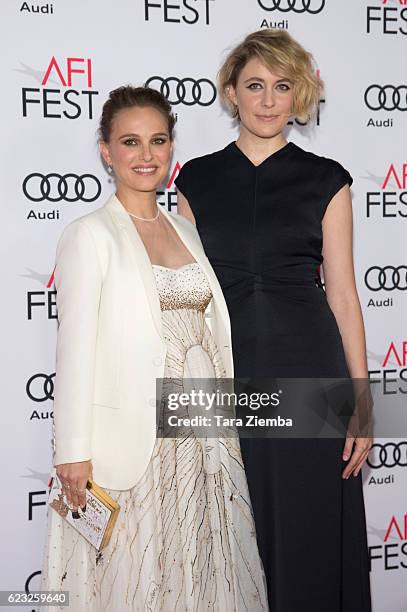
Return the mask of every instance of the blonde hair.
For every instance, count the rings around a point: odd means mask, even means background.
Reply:
[[[235,89],[240,74],[247,62],[254,57],[259,58],[271,71],[292,82],[293,88],[293,102],[291,110],[292,115],[302,121],[307,121],[316,113],[323,88],[323,83],[317,74],[313,56],[300,45],[287,31],[279,29],[263,29],[250,34],[237,46],[230,52],[218,73],[218,85],[220,96],[235,118],[239,116],[237,106],[233,104],[228,94],[228,88],[232,85]]]

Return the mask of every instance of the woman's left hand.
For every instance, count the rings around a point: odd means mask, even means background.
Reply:
[[[349,478],[352,473],[357,477],[364,463],[373,444],[373,437],[367,437],[365,438],[348,435],[344,446],[343,457],[343,461],[348,461],[347,465],[343,471],[342,476],[345,479]]]

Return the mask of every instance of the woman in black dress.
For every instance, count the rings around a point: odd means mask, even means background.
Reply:
[[[240,124],[239,138],[220,151],[186,162],[176,181],[179,192],[178,211],[195,222],[208,257],[220,281],[231,314],[235,377],[338,377],[367,379],[367,364],[363,321],[355,284],[352,253],[351,175],[337,162],[306,151],[285,139],[282,131],[290,117],[309,118],[317,107],[322,87],[309,54],[283,30],[263,30],[250,35],[230,53],[219,73],[220,92]],[[259,546],[267,578],[270,610],[274,612],[367,612],[371,611],[366,531],[361,470],[371,445],[372,439],[349,435],[341,439],[240,439],[254,511]],[[325,287],[323,291],[318,270],[323,261]]]

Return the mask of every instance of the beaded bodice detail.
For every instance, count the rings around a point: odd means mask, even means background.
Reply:
[[[190,309],[202,312],[205,311],[212,297],[212,293],[207,279],[205,274],[197,262],[193,262],[174,269],[153,264],[156,283],[159,294],[161,310],[169,310]]]

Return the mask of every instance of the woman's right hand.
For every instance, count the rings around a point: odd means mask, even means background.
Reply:
[[[78,510],[78,507],[84,508],[86,504],[86,487],[88,480],[92,478],[92,464],[90,459],[86,461],[73,463],[62,464],[56,465],[56,473],[62,485],[62,492],[66,497],[69,504],[72,505],[74,513]]]

